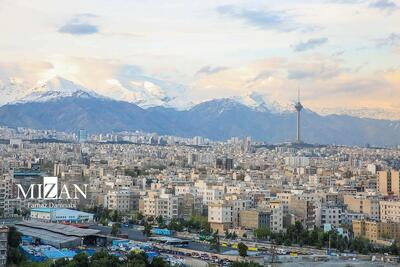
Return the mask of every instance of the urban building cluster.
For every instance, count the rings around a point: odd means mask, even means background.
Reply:
[[[1,137],[0,152],[1,178],[0,183],[0,213],[3,218],[26,216],[47,222],[93,222],[93,215],[83,212],[73,212],[61,209],[56,212],[49,207],[42,207],[45,200],[17,197],[19,183],[26,191],[30,184],[40,182],[43,176],[58,176],[58,182],[70,186],[74,184],[87,184],[87,198],[72,199],[75,209],[83,211],[95,207],[102,207],[114,211],[127,218],[141,214],[146,217],[163,218],[166,222],[176,218],[188,220],[195,214],[206,217],[211,229],[221,235],[230,233],[251,238],[257,229],[266,228],[275,233],[284,232],[292,225],[299,221],[305,229],[340,229],[341,234],[367,238],[373,243],[387,245],[400,240],[400,183],[399,168],[400,151],[396,148],[345,147],[341,146],[313,146],[300,143],[293,144],[269,145],[253,142],[250,137],[231,139],[225,142],[215,142],[199,137],[194,138],[162,137],[149,134],[131,133],[89,136],[86,132],[80,131],[76,134],[70,134],[22,129],[0,128]]]

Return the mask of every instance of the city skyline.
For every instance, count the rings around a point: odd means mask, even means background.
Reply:
[[[41,7],[35,1],[0,1],[0,22],[13,27],[1,27],[0,54],[0,90],[10,87],[29,89],[39,82],[59,76],[91,89],[102,95],[135,98],[138,88],[157,94],[165,91],[167,95],[177,88],[183,92],[186,102],[192,101],[196,103],[210,99],[235,96],[256,92],[261,94],[270,102],[276,102],[284,106],[291,105],[296,98],[297,88],[302,87],[302,101],[308,108],[321,113],[342,113],[375,115],[387,119],[400,119],[400,107],[396,100],[399,96],[400,76],[399,64],[400,50],[400,34],[395,26],[400,24],[399,5],[396,1],[285,1],[277,3],[260,3],[256,1],[203,1],[190,5],[183,1],[142,3],[134,1],[115,1],[111,4],[105,1],[87,2],[41,1]],[[161,85],[153,80],[162,81]]]

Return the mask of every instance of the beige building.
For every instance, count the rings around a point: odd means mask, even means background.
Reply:
[[[271,212],[268,212],[260,210],[255,209],[251,209],[249,210],[244,210],[240,211],[240,226],[246,229],[249,229],[254,230],[260,228],[269,228],[270,226],[270,220]]]
[[[347,207],[347,210],[356,213],[361,213],[366,215],[369,219],[374,220],[379,220],[380,216],[379,206],[379,199],[375,197],[358,196],[354,195],[344,195],[344,203]]]
[[[364,221],[366,220],[353,220],[352,227],[353,225],[353,232],[355,237],[359,237],[361,236],[366,238],[374,243],[387,244],[389,240],[395,240],[400,241],[400,223],[388,222]]]
[[[111,210],[116,210],[119,212],[124,213],[128,213],[130,212],[138,209],[138,198],[139,196],[133,192],[129,190],[112,190],[107,193],[104,198],[104,207],[106,207]]]
[[[320,202],[315,200],[311,200],[305,199],[301,196],[291,196],[290,202],[289,203],[288,212],[294,216],[294,220],[302,222],[303,226],[308,229],[312,229],[316,226],[317,220],[317,209],[320,205]]]
[[[168,194],[163,191],[154,191],[149,193],[147,196],[143,197],[143,204],[144,205],[140,206],[141,210],[145,216],[151,216],[156,217],[161,216],[169,219],[178,217],[179,213],[179,197],[171,194]]]
[[[399,200],[395,201],[390,200],[392,201],[380,201],[380,217],[381,221],[386,222],[395,222],[400,223],[400,202]]]
[[[223,234],[225,230],[227,230],[233,226],[233,218],[234,216],[233,207],[232,203],[228,203],[227,201],[220,200],[212,202],[208,206],[208,222],[209,222],[212,229],[219,232],[219,234]]]
[[[377,180],[377,192],[383,195],[389,195],[400,196],[400,185],[399,172],[394,170],[387,170],[383,171],[378,171]]]

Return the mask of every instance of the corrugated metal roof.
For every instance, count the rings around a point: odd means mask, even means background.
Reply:
[[[16,223],[17,226],[25,226],[31,228],[41,229],[55,233],[57,233],[68,236],[84,237],[87,236],[94,235],[100,232],[100,230],[79,228],[69,225],[60,224],[54,223],[42,222],[40,221],[30,220],[28,221],[24,221]]]
[[[39,238],[47,243],[49,243],[46,241],[56,242],[60,244],[69,242],[73,242],[81,239],[78,237],[67,236],[60,234],[41,229],[32,228],[19,225],[17,225],[17,230],[22,233],[22,234],[27,236],[31,236],[35,238]]]

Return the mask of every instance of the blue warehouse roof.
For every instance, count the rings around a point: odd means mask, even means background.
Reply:
[[[59,208],[34,208],[30,210],[33,211],[50,213],[54,211],[56,211],[59,213],[63,213],[63,215],[68,216],[86,215],[88,216],[93,215],[93,214],[85,212],[69,209]]]

